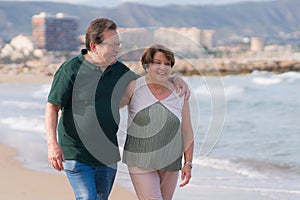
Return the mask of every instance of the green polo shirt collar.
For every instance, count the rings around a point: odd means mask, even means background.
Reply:
[[[103,73],[100,68],[100,67],[89,62],[84,58],[84,55],[87,54],[88,50],[87,52],[87,49],[82,49],[81,52],[78,57],[79,57],[79,59],[83,64],[84,65],[94,71],[99,71],[100,75],[101,74]],[[111,66],[113,65],[111,65],[107,67],[105,71],[105,73],[106,73],[111,70]]]

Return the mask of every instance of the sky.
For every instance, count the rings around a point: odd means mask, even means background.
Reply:
[[[184,5],[221,5],[234,3],[247,2],[258,2],[271,1],[275,1],[273,0],[185,0],[187,1],[179,0],[150,0],[152,1],[146,0],[29,0],[32,1],[38,1],[36,2],[44,1],[57,2],[61,2],[73,4],[80,4],[103,7],[112,7],[117,6],[125,2],[134,2],[155,6],[162,6],[171,4]],[[26,1],[24,0],[8,0],[11,1]],[[1,1],[8,1],[6,0],[0,0]]]

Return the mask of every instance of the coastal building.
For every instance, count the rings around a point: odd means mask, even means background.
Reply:
[[[253,52],[258,52],[263,51],[264,47],[264,43],[262,38],[256,37],[252,37],[251,39],[250,46],[250,50]]]
[[[57,13],[55,16],[47,13],[42,12],[40,14],[32,16],[32,34],[35,48],[45,49],[51,51],[61,51],[65,50],[69,51],[76,50],[79,44],[77,37],[77,33],[78,23],[77,17],[73,16],[67,16],[62,13]]]
[[[154,36],[155,40],[159,43],[163,44],[175,51],[189,54],[196,51],[200,46],[200,37],[201,33],[200,29],[193,27],[195,28],[189,28],[183,27],[179,28],[171,27],[169,28],[160,28],[154,32]]]
[[[209,29],[205,29],[201,31],[200,44],[204,47],[205,47],[210,50],[213,48],[213,37],[216,33],[216,31],[214,30]]]
[[[132,47],[133,49],[144,48],[154,43],[159,43],[164,45],[181,54],[185,56],[197,57],[202,48],[211,49],[213,48],[213,36],[216,32],[214,30],[200,29],[196,27],[163,27],[159,28],[119,28],[119,30],[122,42],[122,48]]]
[[[195,48],[199,48],[204,47],[210,49],[212,48],[213,35],[216,33],[212,30],[200,29],[196,27],[189,27],[191,28],[184,27],[178,28],[174,27],[170,27],[168,28],[159,28],[159,29],[155,31],[154,35],[155,39],[161,41],[162,43],[166,43],[166,45],[177,46],[175,47],[179,50],[186,50],[193,51],[193,47]]]

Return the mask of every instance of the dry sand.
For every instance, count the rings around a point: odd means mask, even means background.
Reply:
[[[69,200],[74,199],[73,192],[66,177],[63,173],[60,175],[41,172],[29,169],[23,167],[22,164],[14,159],[17,155],[17,151],[13,148],[2,145],[0,145],[0,178],[1,182],[0,189],[0,199],[11,200],[54,200],[52,199],[61,200]],[[51,83],[52,80],[52,76],[30,74],[24,75],[18,75],[0,74],[0,82],[40,83]],[[128,189],[119,186],[115,184],[109,200],[137,200],[136,195]]]
[[[16,150],[10,147],[0,145],[0,175],[1,179],[0,194],[0,199],[11,200],[54,200],[52,199],[61,200],[69,200],[74,199],[72,190],[64,174],[53,174],[35,171],[22,167],[21,163],[13,159],[17,154]],[[109,199],[112,200],[135,200],[136,198],[135,194],[124,188],[114,184],[114,187],[112,193]]]

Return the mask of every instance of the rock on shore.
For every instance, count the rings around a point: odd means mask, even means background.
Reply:
[[[209,59],[192,59],[186,60],[182,59],[180,60],[176,60],[176,63],[173,69],[176,73],[186,76],[197,75],[212,75],[212,76],[233,74],[243,74],[250,73],[255,70],[260,71],[266,71],[276,73],[282,73],[292,71],[300,72],[300,61],[289,60],[277,61],[271,61],[257,60],[244,62],[234,61],[236,60],[217,59],[213,60]],[[15,75],[22,75],[26,74],[48,76],[52,76],[61,64],[62,63],[52,63],[36,61],[27,61],[27,62],[18,64],[14,63],[8,64],[0,64],[0,74]],[[139,74],[144,74],[144,70],[141,66],[139,61],[127,61],[123,62],[134,71]]]
[[[177,60],[173,70],[177,73],[183,75],[187,76],[196,75],[210,75],[214,76],[219,75],[224,75],[245,74],[250,73],[254,71],[266,71],[274,73],[282,73],[290,71],[295,71],[300,72],[300,61],[257,61],[239,62],[231,60],[232,61],[220,60],[198,59],[191,59],[189,60]],[[139,74],[143,74],[144,72],[143,68],[140,66],[139,62],[125,62],[129,67]]]

